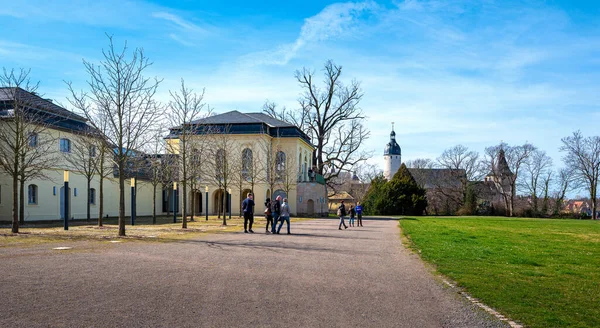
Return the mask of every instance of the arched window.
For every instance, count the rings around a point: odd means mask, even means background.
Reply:
[[[93,205],[96,204],[96,190],[93,188],[91,188],[89,194],[89,203]]]
[[[216,151],[215,160],[215,173],[217,180],[223,180],[224,178],[224,174],[226,171],[226,162],[225,153],[224,149],[220,149]]]
[[[70,140],[65,138],[61,138],[60,141],[60,151],[63,152],[70,153],[71,151],[71,144]]]
[[[95,145],[91,145],[89,148],[89,156],[93,158],[96,157],[96,147]]]
[[[286,165],[286,154],[282,151],[278,151],[276,155],[276,175],[278,179],[281,179],[284,173],[285,173]]]
[[[245,148],[242,153],[242,175],[244,179],[248,179],[251,178],[252,172],[253,166],[252,168],[253,160],[253,153],[251,149],[247,148]]]
[[[36,147],[38,144],[38,134],[36,133],[30,133],[28,137],[28,143],[29,147]]]
[[[38,200],[38,189],[37,185],[32,184],[28,186],[28,204],[37,204]]]

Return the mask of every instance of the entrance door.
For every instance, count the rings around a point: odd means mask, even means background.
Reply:
[[[315,205],[313,200],[311,198],[307,203],[307,214],[310,216],[314,216],[315,210]]]

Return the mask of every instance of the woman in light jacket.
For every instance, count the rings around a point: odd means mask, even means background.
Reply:
[[[283,203],[281,206],[280,222],[279,226],[277,230],[277,234],[279,234],[285,220],[287,224],[287,234],[291,234],[290,231],[290,208],[287,201],[287,197],[283,199]]]

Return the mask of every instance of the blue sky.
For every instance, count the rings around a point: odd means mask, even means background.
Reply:
[[[367,115],[366,124],[373,134],[366,147],[374,151],[373,163],[381,163],[383,148],[388,140],[392,121],[396,122],[396,130],[405,160],[421,157],[435,158],[445,149],[460,143],[480,152],[487,146],[503,141],[516,145],[528,141],[548,152],[560,167],[559,139],[579,129],[586,135],[597,135],[600,116],[600,4],[592,1],[381,1],[335,2],[313,1],[179,1],[175,2],[123,1],[0,1],[0,66],[11,68],[31,68],[33,78],[41,82],[40,92],[64,104],[67,93],[64,80],[73,81],[76,86],[84,87],[85,77],[82,60],[98,61],[107,42],[105,33],[113,35],[118,46],[127,41],[130,47],[143,47],[154,64],[149,73],[164,78],[159,97],[166,102],[169,89],[175,89],[181,77],[196,89],[206,88],[206,100],[218,113],[231,110],[258,111],[266,99],[296,109],[299,89],[293,77],[294,71],[304,66],[319,69],[328,58],[343,66],[347,81],[354,77],[361,82],[365,95],[361,106]]]

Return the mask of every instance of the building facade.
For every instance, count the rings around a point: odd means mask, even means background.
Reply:
[[[36,122],[45,126],[41,129],[34,124],[26,128],[32,131],[26,131],[29,145],[34,151],[36,147],[45,147],[40,170],[24,183],[24,221],[61,220],[64,216],[64,172],[69,170],[69,217],[75,219],[83,219],[87,217],[87,205],[89,202],[91,219],[98,217],[100,191],[99,186],[100,179],[97,173],[93,175],[88,192],[86,175],[74,163],[82,147],[86,147],[84,152],[92,156],[99,156],[96,148],[87,148],[94,144],[85,138],[94,138],[87,133],[91,128],[84,117],[71,112],[47,99],[42,98],[19,88],[0,88],[0,128],[5,135],[11,131],[10,125],[14,123],[15,105],[37,117],[44,117]],[[104,201],[103,212],[105,216],[112,217],[118,216],[119,205],[118,178],[114,171],[103,181]],[[8,173],[0,168],[0,221],[11,221],[13,204],[12,179]],[[137,183],[137,216],[152,215],[152,201],[153,187],[141,176]],[[6,160],[10,153],[9,147],[0,140],[1,160]],[[125,192],[126,215],[130,214],[130,192]],[[157,201],[157,213],[162,213],[161,203]],[[157,190],[157,199],[161,200],[161,190]],[[106,163],[112,163],[110,158],[106,158]]]
[[[293,215],[320,216],[327,212],[327,192],[324,180],[310,171],[314,148],[306,134],[295,126],[271,117],[263,113],[242,113],[238,111],[231,111],[221,114],[207,117],[193,122],[186,128],[194,132],[185,136],[191,153],[197,152],[198,160],[190,166],[200,168],[198,175],[190,179],[197,179],[186,183],[197,186],[188,191],[187,209],[197,215],[208,213],[212,215],[229,211],[229,203],[234,216],[241,213],[241,203],[252,191],[256,205],[255,214],[262,215],[266,198],[287,197]],[[169,152],[178,156],[182,147],[183,126],[170,128],[170,133],[166,138]],[[208,193],[208,206],[206,206],[206,193]]]

